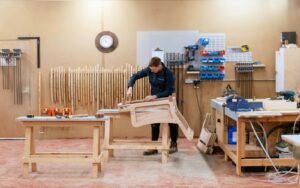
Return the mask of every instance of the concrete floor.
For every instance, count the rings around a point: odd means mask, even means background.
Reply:
[[[38,164],[38,173],[31,173],[31,177],[26,179],[22,177],[22,158],[24,143],[22,140],[16,141],[0,141],[0,188],[7,187],[20,187],[24,188],[31,187],[36,187],[40,188],[45,187],[190,187],[211,188],[226,187],[230,188],[239,187],[256,187],[263,187],[267,188],[280,187],[298,187],[296,186],[281,186],[254,181],[256,173],[245,173],[240,177],[236,176],[234,165],[230,162],[225,162],[222,154],[206,155],[201,154],[195,146],[196,140],[193,143],[181,138],[178,143],[179,147],[179,152],[171,155],[168,163],[163,166],[160,162],[160,155],[145,157],[142,156],[142,151],[135,150],[127,151],[118,149],[115,153],[115,157],[102,167],[103,171],[98,179],[91,179],[91,165],[87,164],[67,164],[55,163],[45,164],[47,163]],[[37,140],[37,151],[48,152],[67,152],[71,151],[78,152],[91,151],[91,145],[92,143],[90,139],[62,139],[58,140]]]

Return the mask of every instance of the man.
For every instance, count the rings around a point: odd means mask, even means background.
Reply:
[[[132,89],[134,85],[136,80],[148,76],[151,87],[151,95],[146,97],[145,100],[148,101],[158,98],[166,97],[171,96],[175,89],[174,84],[174,78],[172,72],[162,63],[160,58],[154,56],[150,61],[148,67],[143,69],[132,76],[129,81],[128,86],[127,96],[132,96]],[[176,124],[169,123],[171,142],[169,153],[174,153],[178,151],[177,145],[178,131],[178,125]],[[152,141],[157,141],[159,137],[160,128],[160,124],[151,124],[152,132]],[[144,155],[151,155],[156,154],[159,152],[156,150],[148,150],[144,152]]]

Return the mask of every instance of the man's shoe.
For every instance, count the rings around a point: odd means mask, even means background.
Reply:
[[[158,150],[147,150],[143,152],[143,155],[147,156],[148,155],[154,155],[158,153]]]
[[[175,142],[176,143],[171,143],[169,151],[169,155],[170,154],[177,152],[178,152],[177,143]]]

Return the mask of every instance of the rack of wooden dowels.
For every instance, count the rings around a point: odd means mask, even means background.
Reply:
[[[104,68],[98,65],[94,66],[89,66],[74,68],[70,68],[58,67],[50,69],[50,95],[52,104],[58,104],[64,106],[71,106],[74,111],[80,106],[86,108],[90,112],[94,112],[98,109],[105,108],[116,108],[119,102],[126,98],[127,89],[128,85],[128,81],[134,73],[141,69],[136,66],[128,65],[116,68]],[[132,100],[137,100],[145,98],[146,96],[150,94],[150,87],[148,78],[144,78],[137,81],[134,86]]]

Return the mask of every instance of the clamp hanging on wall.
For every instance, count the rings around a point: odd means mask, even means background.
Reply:
[[[40,68],[41,64],[40,63],[40,37],[19,37],[16,39],[21,40],[37,40],[37,68]]]

